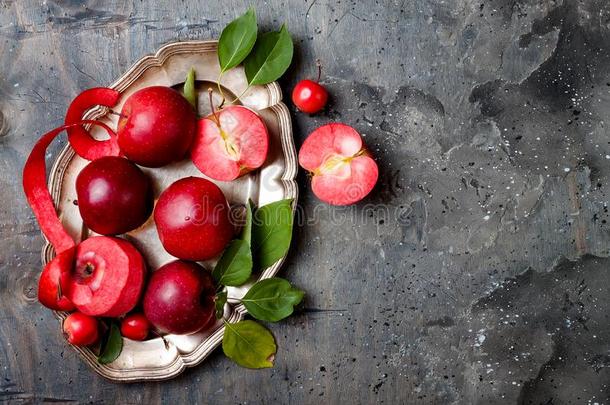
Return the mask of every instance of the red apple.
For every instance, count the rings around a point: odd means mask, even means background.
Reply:
[[[64,294],[70,273],[70,270],[74,264],[75,254],[75,246],[60,253],[44,267],[39,280],[38,291],[38,299],[41,304],[53,310],[62,311],[71,311],[75,309],[75,306]]]
[[[299,152],[299,162],[301,166],[312,174],[312,190],[319,199],[333,205],[348,205],[360,201],[374,188],[378,178],[378,167],[363,144],[360,134],[353,128],[344,124],[332,123],[316,129],[304,142]]]
[[[86,226],[97,233],[105,235],[112,235],[124,233],[141,226],[148,218],[152,212],[153,200],[153,192],[150,180],[137,166],[124,158],[108,156],[92,161],[80,172],[76,180],[76,189],[80,214]]]
[[[317,61],[318,73],[316,81],[308,80],[308,79],[299,81],[293,90],[292,95],[292,100],[295,105],[300,111],[311,114],[318,112],[324,108],[328,99],[328,93],[324,86],[319,83],[320,80],[322,67],[320,61]]]
[[[317,82],[306,79],[297,83],[292,93],[292,100],[295,105],[300,111],[311,114],[317,113],[325,107],[328,98],[328,94],[325,88]]]
[[[145,265],[143,257],[135,247],[127,241],[119,238],[102,236],[97,236],[85,240],[76,246],[76,258],[65,293],[69,300],[74,303],[79,311],[87,315],[106,317],[119,317],[132,310],[137,303],[143,288],[145,272]]]
[[[160,196],[154,210],[154,218],[160,240],[169,254],[182,259],[197,261],[212,259],[221,253],[232,238],[234,230],[229,217],[229,208],[226,198],[218,186],[206,179],[195,177],[188,177],[179,180],[170,185]]]
[[[160,86],[153,86],[144,88],[132,94],[126,101],[121,112],[121,117],[118,123],[118,143],[122,153],[129,159],[142,166],[151,167],[160,167],[181,159],[186,155],[191,144],[196,131],[196,115],[194,110],[187,100],[177,91],[168,87]]]
[[[139,313],[135,313],[126,316],[121,322],[121,335],[132,340],[141,341],[146,339],[150,331],[151,325],[147,318],[143,314]]]
[[[99,339],[99,327],[97,319],[79,312],[76,312],[69,315],[63,322],[63,330],[67,340],[70,343],[77,346],[86,346],[94,344]]]
[[[214,303],[215,287],[211,273],[196,263],[177,260],[164,265],[154,272],[148,284],[144,297],[143,303],[145,316],[160,333],[185,334],[195,333],[214,322]]]
[[[257,113],[243,106],[229,106],[209,116],[198,121],[197,133],[191,151],[191,159],[202,173],[216,180],[223,181],[231,181],[263,165],[266,159],[268,148],[268,132],[264,122]]]

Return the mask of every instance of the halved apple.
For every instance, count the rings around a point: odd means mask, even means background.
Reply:
[[[257,113],[243,106],[228,106],[217,112],[198,121],[197,133],[191,149],[191,158],[196,167],[204,174],[216,180],[223,181],[231,181],[263,165],[267,157],[268,145],[268,132],[264,122]]]
[[[301,166],[312,174],[312,190],[319,199],[332,205],[350,205],[363,199],[374,187],[378,178],[378,169],[377,165],[364,145],[360,134],[350,126],[338,123],[333,123],[322,126],[310,134],[303,144],[299,152],[299,162]]]

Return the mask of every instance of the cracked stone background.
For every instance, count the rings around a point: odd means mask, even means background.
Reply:
[[[311,193],[305,173],[300,175],[299,225],[282,275],[308,292],[305,304],[294,317],[271,326],[280,347],[274,369],[253,372],[235,366],[218,351],[198,367],[169,382],[123,385],[107,382],[93,373],[64,342],[53,315],[35,302],[42,238],[21,191],[21,168],[38,134],[61,123],[67,103],[83,88],[109,84],[139,58],[174,40],[217,38],[223,26],[246,8],[245,2],[155,1],[0,0],[0,363],[0,401],[10,403],[70,402],[119,403],[441,403],[608,404],[610,400],[610,297],[608,202],[610,163],[610,3],[605,0],[384,0],[374,1],[294,0],[255,2],[261,28],[270,30],[285,21],[294,37],[296,52],[293,67],[281,83],[287,95],[298,79],[315,75],[317,57],[324,64],[323,81],[333,97],[326,112],[311,118],[291,109],[297,146],[315,127],[334,120],[348,123],[363,133],[380,166],[380,184],[367,200],[353,207],[333,208],[321,205]],[[63,144],[56,144],[50,156],[55,156]]]

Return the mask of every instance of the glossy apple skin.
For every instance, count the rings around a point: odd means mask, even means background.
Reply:
[[[160,195],[154,210],[154,218],[160,240],[168,253],[180,259],[196,261],[212,259],[221,253],[233,237],[234,229],[229,217],[229,207],[225,197],[220,188],[207,179],[196,177],[188,177],[178,180],[171,185]]]
[[[76,307],[63,293],[75,260],[75,246],[60,253],[50,262],[44,268],[39,279],[38,290],[38,296],[39,302],[48,308],[59,311],[73,311]]]
[[[79,174],[76,181],[76,188],[79,211],[86,226],[95,232],[104,235],[112,235],[121,234],[132,230],[142,225],[149,217],[152,211],[153,203],[153,191],[150,179],[136,165],[124,158],[108,156],[93,161],[86,166]]]
[[[69,315],[63,322],[63,330],[67,340],[70,343],[77,346],[86,346],[94,344],[99,339],[99,327],[97,319],[91,316],[86,315],[79,312],[76,312]]]
[[[155,271],[149,281],[144,297],[143,304],[145,316],[160,333],[183,334],[189,334],[197,332],[214,322],[214,302],[215,286],[210,272],[194,262],[176,260],[165,265]]]
[[[142,341],[146,339],[150,331],[151,325],[147,318],[143,314],[139,313],[134,313],[126,316],[121,322],[121,334],[125,337],[131,339],[131,340]]]
[[[149,167],[160,167],[181,159],[185,156],[193,140],[196,130],[196,115],[194,110],[185,98],[177,91],[168,87],[160,86],[152,86],[140,90],[132,94],[126,101],[122,109],[121,117],[118,123],[118,143],[122,153],[130,160],[142,166]]]
[[[292,93],[292,100],[295,105],[300,111],[311,114],[317,113],[325,107],[328,99],[328,94],[325,88],[317,82],[305,79],[307,80],[301,80],[295,87]]]

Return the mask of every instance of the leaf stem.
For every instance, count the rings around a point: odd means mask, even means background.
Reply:
[[[322,67],[320,59],[317,59],[316,62],[316,64],[318,68],[318,73],[316,82],[318,82],[319,83],[321,76]]]
[[[219,76],[217,80],[217,86],[220,94],[222,98],[222,100],[219,106],[221,109],[224,104],[226,99],[224,93],[222,89],[221,80],[222,77],[224,73],[224,70],[221,70]]]
[[[249,83],[248,86],[244,89],[240,95],[239,94],[235,100],[233,100],[232,104],[238,101],[242,101],[240,100],[251,87],[251,86]]]
[[[229,104],[233,104],[240,100],[244,95],[251,87],[251,86],[249,83],[248,85],[234,100],[230,101],[229,100]],[[224,97],[223,99],[223,103],[218,107],[222,107],[224,105],[225,101]]]

